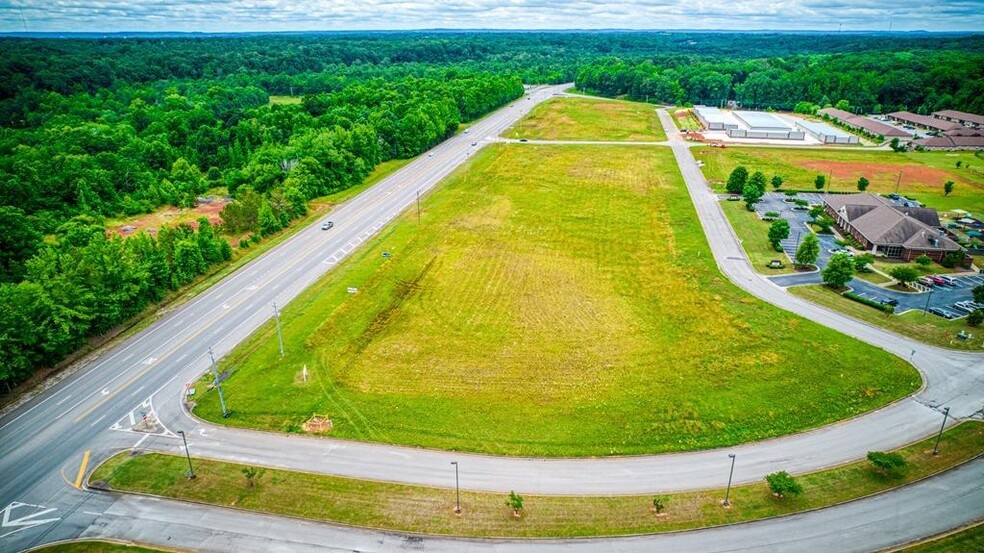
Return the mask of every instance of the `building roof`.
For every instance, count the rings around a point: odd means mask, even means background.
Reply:
[[[943,131],[954,130],[963,127],[959,123],[947,121],[933,117],[911,113],[906,111],[899,111],[888,114],[888,116],[902,121],[932,129]]]
[[[881,135],[885,137],[911,137],[912,133],[899,129],[887,124],[867,117],[856,115],[846,111],[835,108],[820,109],[818,113],[825,114],[846,124],[855,128],[859,128],[876,135]]]
[[[778,118],[766,112],[742,111],[734,111],[733,115],[743,122],[751,129],[780,130],[790,130],[791,126]]]
[[[980,125],[984,125],[984,116],[955,110],[943,110],[939,111],[933,112],[933,117],[943,117],[963,121],[968,121]]]
[[[727,125],[732,125],[737,127],[738,123],[730,113],[724,112],[715,107],[705,106],[695,106],[693,109],[701,115],[706,121],[714,123],[719,123]]]
[[[824,123],[806,120],[797,120],[796,125],[805,130],[808,130],[814,133],[837,137],[846,138],[853,136],[853,135]]]
[[[946,135],[948,136],[928,137],[921,139],[915,140],[914,144],[930,149],[939,148],[939,149],[954,148],[973,148],[984,149],[984,136],[978,135],[971,136],[955,135]]]
[[[934,209],[925,208],[907,208],[893,205],[889,200],[872,194],[854,194],[850,195],[825,195],[824,202],[848,221],[850,225],[871,243],[878,246],[901,245],[909,249],[931,249],[947,251],[957,251],[960,247],[957,243],[942,235],[935,227],[939,226],[939,219]]]

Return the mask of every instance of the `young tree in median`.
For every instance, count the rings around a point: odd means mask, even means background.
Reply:
[[[945,196],[949,196],[952,192],[955,186],[955,185],[954,181],[946,181],[944,184],[944,194]]]
[[[247,479],[247,487],[254,487],[255,483],[255,479],[258,473],[257,469],[255,467],[248,466],[241,468],[241,471]]]
[[[907,287],[918,278],[918,274],[915,269],[907,266],[894,267],[890,272],[890,276],[898,281],[903,287]]]
[[[864,253],[862,254],[858,254],[854,256],[853,261],[856,272],[871,272],[871,268],[869,267],[874,261],[874,255],[870,253]]]
[[[778,219],[771,224],[768,233],[769,240],[773,247],[778,251],[781,241],[789,237],[790,231],[790,226],[787,220],[783,219]]]
[[[509,497],[506,502],[506,505],[512,509],[515,516],[519,516],[522,511],[523,507],[523,498],[519,495],[512,491],[511,490]]]
[[[868,179],[864,177],[860,177],[857,182],[857,187],[858,191],[863,192],[866,190],[870,183],[869,183]]]
[[[781,187],[784,182],[784,178],[779,174],[772,176],[771,183],[774,189],[777,190]]]
[[[766,190],[766,177],[761,171],[757,171],[753,173],[749,179],[749,184],[753,184],[755,186],[764,194]]]
[[[795,254],[795,260],[797,264],[805,266],[815,264],[818,258],[820,249],[819,239],[812,233],[808,233],[803,239]]]
[[[876,469],[880,473],[885,476],[898,476],[901,471],[908,465],[902,455],[896,452],[890,452],[888,453],[876,451],[869,451],[867,454],[867,459]]]
[[[658,515],[665,509],[666,505],[669,501],[669,498],[658,496],[654,497],[652,501],[653,509]]]
[[[770,489],[777,497],[782,498],[788,495],[795,496],[802,494],[803,490],[801,485],[786,471],[781,471],[764,476]]]
[[[972,289],[972,295],[974,303],[984,304],[984,284],[979,285]]]
[[[814,181],[814,185],[817,190],[821,190],[825,187],[826,183],[826,177],[823,175],[817,175]]]
[[[855,269],[853,258],[845,254],[841,253],[831,257],[822,273],[823,282],[829,286],[836,289],[841,289],[853,278]]]
[[[731,172],[726,185],[727,191],[732,194],[742,194],[745,186],[748,180],[748,170],[743,166],[739,166]]]
[[[761,200],[764,191],[750,181],[744,187],[742,194],[748,211],[753,211],[755,203]]]

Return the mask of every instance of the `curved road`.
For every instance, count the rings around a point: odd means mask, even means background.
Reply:
[[[208,346],[221,356],[272,316],[271,303],[285,304],[354,249],[453,170],[474,151],[471,142],[486,144],[535,105],[563,88],[543,88],[473,125],[469,134],[453,138],[332,213],[335,229],[326,233],[309,227],[103,356],[90,367],[62,381],[0,419],[0,507],[8,506],[7,521],[21,519],[22,524],[0,529],[0,551],[15,551],[34,544],[76,535],[126,502],[111,496],[81,493],[72,488],[87,450],[104,457],[117,447],[143,446],[176,452],[180,444],[171,430],[188,430],[190,448],[197,455],[354,476],[449,486],[448,460],[460,459],[464,488],[560,493],[634,493],[721,485],[727,459],[722,451],[604,460],[544,460],[501,458],[250,432],[202,424],[187,417],[179,408],[183,385],[208,368]],[[756,480],[778,468],[794,471],[813,469],[857,458],[870,449],[887,449],[932,433],[940,425],[939,404],[951,406],[956,417],[980,415],[984,373],[983,357],[932,348],[821,309],[788,295],[752,271],[692,158],[663,111],[661,117],[720,268],[738,285],[770,302],[874,344],[903,357],[912,357],[929,384],[919,395],[862,417],[804,434],[728,449],[739,454],[735,481]],[[152,414],[156,402],[163,427],[157,436],[127,432],[133,421]],[[968,514],[980,518],[982,508]],[[29,522],[57,518],[37,525]]]

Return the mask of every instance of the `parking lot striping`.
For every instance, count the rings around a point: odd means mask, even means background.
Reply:
[[[83,478],[85,474],[85,470],[89,461],[90,457],[90,451],[86,450],[83,455],[82,461],[80,465],[74,485],[76,489],[80,489]]]

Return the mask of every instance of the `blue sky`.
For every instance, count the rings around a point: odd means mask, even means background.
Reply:
[[[769,2],[742,0],[465,0],[450,2],[442,0],[89,0],[0,0],[0,32],[82,31],[97,32],[138,31],[199,31],[203,32],[418,29],[442,28],[465,29],[599,29],[820,30],[892,30],[984,31],[984,0],[935,1],[931,0],[793,0]]]

